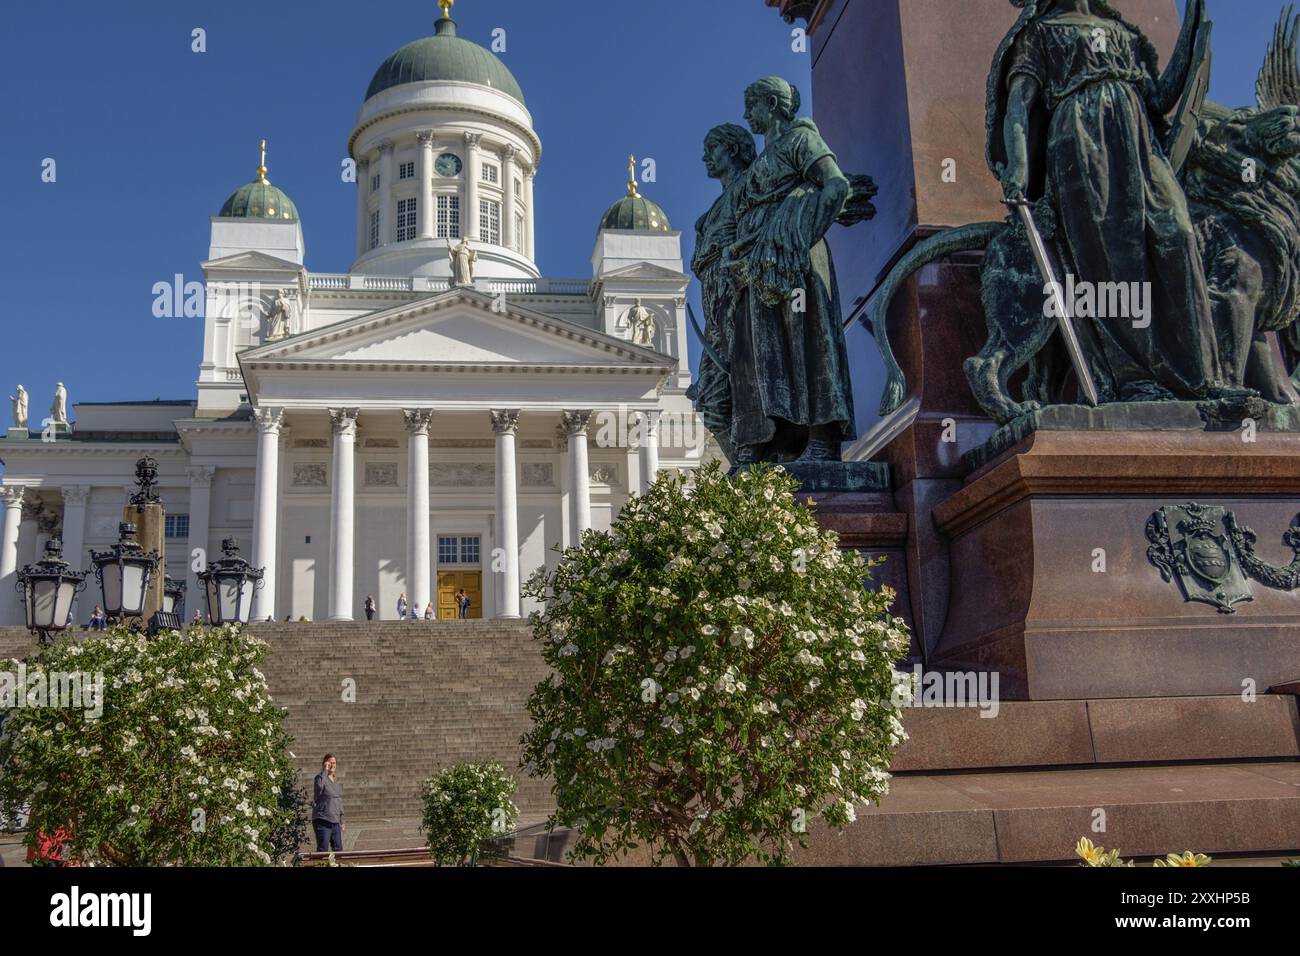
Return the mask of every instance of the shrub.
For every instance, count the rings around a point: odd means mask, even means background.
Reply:
[[[655,863],[671,855],[680,865],[736,864],[748,858],[785,863],[815,817],[838,829],[854,821],[857,808],[885,794],[893,747],[905,736],[898,714],[911,695],[895,678],[893,664],[909,647],[904,623],[886,615],[893,593],[866,587],[870,564],[859,553],[841,551],[836,534],[819,529],[809,508],[794,500],[795,481],[780,468],[758,467],[729,477],[715,463],[697,471],[693,488],[681,476],[661,475],[645,496],[632,497],[608,532],[587,532],[554,569],[538,571],[524,590],[547,606],[531,620],[553,674],[538,685],[528,704],[535,725],[523,739],[528,772],[553,777],[558,809],[550,823],[580,827],[572,852],[599,862],[646,844]]]
[[[425,833],[430,852],[438,865],[476,865],[486,842],[511,832],[518,820],[518,811],[512,799],[516,786],[514,778],[497,763],[459,763],[438,771],[425,781],[422,789],[424,810],[421,828]]]
[[[22,697],[14,685],[18,662],[9,675],[8,700],[0,674],[0,706],[4,707],[3,735],[0,739],[0,818],[26,810],[29,847],[40,833],[64,833],[63,859],[95,865],[263,865],[296,857],[298,845],[292,834],[305,832],[303,805],[289,798],[295,777],[282,727],[283,712],[273,705],[259,667],[267,645],[235,628],[161,632],[152,638],[116,628],[82,641],[57,642],[24,664]],[[54,687],[59,675],[84,674],[82,703],[44,698],[37,689]]]

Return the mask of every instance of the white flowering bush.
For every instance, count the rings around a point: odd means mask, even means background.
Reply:
[[[0,747],[0,817],[27,811],[29,846],[44,834],[65,833],[64,858],[91,865],[266,865],[294,860],[305,825],[302,791],[296,787],[281,710],[273,704],[259,668],[268,645],[236,628],[162,632],[152,638],[116,628],[81,642],[58,642],[25,663],[26,700],[5,710]],[[29,706],[37,686],[55,674],[103,674],[101,715],[88,707]],[[15,674],[18,661],[7,666]]]
[[[459,763],[440,770],[427,779],[422,788],[424,811],[421,825],[431,854],[438,865],[475,865],[486,842],[510,833],[518,820],[518,810],[512,799],[516,789],[516,782],[510,773],[497,763]]]
[[[898,713],[909,695],[895,692],[893,662],[907,653],[908,637],[902,620],[887,614],[892,592],[868,588],[869,565],[858,552],[841,552],[836,534],[819,529],[810,510],[794,500],[795,481],[780,468],[753,468],[729,478],[716,463],[700,470],[691,489],[683,478],[662,474],[645,496],[632,497],[608,532],[587,532],[554,569],[533,575],[525,591],[546,604],[531,620],[553,674],[538,685],[528,704],[535,725],[523,740],[528,771],[553,777],[558,810],[551,823],[579,828],[572,853],[598,863],[644,845],[657,864],[670,856],[681,865],[733,865],[749,859],[782,864],[817,816],[836,829],[854,822],[856,809],[886,793],[892,749],[905,737]]]

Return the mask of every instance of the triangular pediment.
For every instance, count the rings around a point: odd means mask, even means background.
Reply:
[[[649,262],[638,262],[605,272],[600,277],[602,281],[617,280],[645,280],[682,282],[688,279],[685,273],[666,268]]]
[[[436,367],[515,368],[669,367],[671,359],[588,328],[511,304],[507,297],[504,312],[495,297],[469,289],[458,289],[344,321],[254,348],[239,355],[244,368],[283,364],[362,367],[427,365]]]
[[[202,262],[201,266],[206,272],[219,271],[247,272],[268,271],[297,273],[303,269],[299,264],[264,253],[256,251],[249,251]]]

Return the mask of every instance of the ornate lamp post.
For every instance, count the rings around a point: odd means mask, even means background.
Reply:
[[[160,556],[156,551],[146,552],[136,540],[136,528],[134,524],[124,522],[119,525],[119,542],[107,551],[90,553],[102,591],[104,613],[111,619],[119,621],[129,618],[139,619],[143,617],[151,577],[156,571]]]
[[[28,565],[17,572],[17,588],[23,596],[26,626],[39,636],[41,643],[47,643],[51,635],[65,630],[68,625],[72,604],[75,597],[85,586],[86,572],[73,570],[62,557],[62,540],[56,537],[46,542],[44,560],[32,565]]]
[[[183,623],[187,586],[187,582],[175,580],[168,574],[165,578],[162,612],[176,617],[179,622]]]
[[[247,624],[251,614],[253,596],[262,586],[264,569],[255,569],[241,557],[237,540],[233,538],[226,538],[222,544],[223,558],[210,563],[206,569],[196,575],[204,589],[210,623],[215,626],[230,624]]]

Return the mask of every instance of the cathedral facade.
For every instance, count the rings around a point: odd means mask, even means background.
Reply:
[[[199,594],[194,573],[233,536],[265,577],[254,607],[255,618],[356,620],[371,595],[382,617],[393,618],[401,594],[419,615],[455,616],[458,589],[471,595],[470,617],[519,617],[532,609],[520,596],[522,582],[590,528],[607,528],[628,496],[644,490],[660,468],[694,469],[708,452],[707,436],[687,400],[686,275],[679,240],[662,209],[638,192],[635,177],[598,225],[590,278],[542,277],[535,263],[534,178],[543,149],[518,82],[495,54],[462,38],[445,8],[433,34],[396,50],[375,72],[347,144],[356,175],[356,257],[347,272],[315,272],[306,266],[303,224],[289,195],[269,180],[264,152],[255,179],[235,191],[212,219],[204,287],[204,338],[195,398],[176,401],[72,403],[71,424],[24,411],[0,442],[5,469],[0,547],[0,624],[21,622],[14,572],[39,557],[44,539],[61,535],[67,561],[84,569],[88,550],[112,545],[137,458],[155,457],[167,514],[167,572],[189,583],[189,617]],[[95,601],[83,594],[75,615],[84,624]]]

